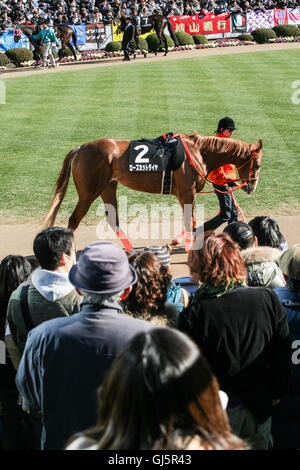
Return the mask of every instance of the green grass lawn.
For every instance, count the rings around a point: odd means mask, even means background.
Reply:
[[[247,216],[258,214],[300,213],[298,133],[300,106],[292,103],[292,83],[300,78],[299,50],[279,51],[225,55],[155,62],[134,63],[103,67],[59,73],[46,73],[6,79],[6,105],[0,105],[1,119],[0,152],[1,184],[0,217],[2,221],[42,221],[48,210],[54,186],[65,155],[75,146],[103,137],[121,139],[154,138],[168,131],[186,133],[196,131],[203,135],[213,135],[219,119],[227,115],[233,118],[238,129],[233,136],[252,144],[263,138],[264,152],[261,175],[257,191],[251,197],[239,191],[237,198]],[[146,206],[153,202],[175,203],[174,197],[135,192],[119,186],[119,195],[128,195],[130,203],[142,203]],[[78,199],[71,179],[68,192],[60,211],[58,221],[66,222]],[[205,204],[205,215],[215,214],[218,207],[216,195],[199,195],[197,201]],[[85,222],[94,222],[99,204],[95,203],[86,218]]]

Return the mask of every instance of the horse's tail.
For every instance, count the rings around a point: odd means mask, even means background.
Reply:
[[[77,154],[80,147],[76,147],[76,148],[70,151],[67,155],[64,160],[63,165],[56,183],[56,188],[55,193],[52,200],[50,208],[44,222],[44,228],[53,226],[58,212],[64,198],[67,189],[71,171],[71,167],[72,161]]]
[[[167,18],[167,24],[170,35],[175,44],[175,46],[177,46],[178,48],[179,44],[177,38],[172,27],[172,26],[171,22],[169,18]]]

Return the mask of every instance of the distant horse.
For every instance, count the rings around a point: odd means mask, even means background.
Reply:
[[[162,190],[162,172],[129,172],[129,140],[100,139],[83,145],[70,151],[64,160],[62,168],[56,183],[56,190],[49,210],[45,220],[45,227],[53,226],[58,212],[66,192],[72,167],[72,172],[79,199],[77,204],[69,219],[68,228],[75,230],[97,197],[100,195],[106,207],[106,215],[107,221],[120,239],[127,251],[132,251],[132,246],[119,225],[116,194],[118,183],[135,190],[143,192],[160,194]],[[196,227],[196,220],[194,208],[197,193],[201,192],[206,182],[207,176],[212,170],[229,163],[234,164],[237,168],[239,176],[243,184],[243,190],[249,194],[255,191],[258,180],[261,163],[262,151],[261,139],[256,146],[238,140],[213,137],[205,137],[195,133],[190,135],[179,135],[185,150],[185,156],[182,164],[173,174],[170,194],[176,196],[182,208],[188,203],[192,209],[191,216],[185,219],[185,229],[182,233],[181,239],[186,237],[186,251],[190,249],[192,237],[192,232]],[[108,208],[113,206],[115,210],[115,221],[110,220]],[[171,244],[171,249],[182,240],[178,238],[173,240]]]
[[[169,18],[155,12],[154,14],[147,16],[147,25],[142,25],[141,30],[139,28],[135,17],[131,17],[135,25],[135,36],[134,38],[137,44],[137,46],[140,50],[139,35],[149,32],[154,29],[158,37],[159,41],[155,54],[155,56],[164,42],[165,50],[165,55],[167,55],[168,51],[167,39],[164,33],[165,28],[167,27],[169,31],[170,35],[176,46],[180,45],[174,32]],[[120,24],[119,28],[123,33],[126,26],[125,16],[121,16],[120,19],[121,24]]]
[[[57,38],[61,40],[61,48],[59,51],[59,58],[61,59],[63,56],[63,52],[67,45],[72,53],[76,62],[77,58],[76,53],[77,47],[76,34],[70,26],[63,24],[55,25],[53,26],[56,31]],[[27,37],[34,48],[34,57],[36,60],[40,60],[42,56],[42,46],[41,41],[34,40],[32,37],[35,33],[36,25],[30,24],[19,24],[14,30],[14,41],[18,42],[20,38],[20,34],[18,32],[18,27],[26,37]],[[71,37],[75,47],[75,49],[70,42]]]

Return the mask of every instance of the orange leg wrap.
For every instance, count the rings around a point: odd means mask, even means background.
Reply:
[[[126,236],[122,229],[118,229],[120,230],[116,230],[116,234],[117,236],[120,240],[124,247],[127,252],[131,252],[133,250],[133,246],[132,245]]]
[[[192,249],[191,248],[193,241],[193,236],[192,232],[186,232],[185,249],[186,252],[188,252]]]

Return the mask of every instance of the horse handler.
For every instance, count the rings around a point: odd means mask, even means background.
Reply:
[[[130,46],[130,42],[134,39],[135,29],[135,27],[130,17],[126,17],[125,22],[126,22],[126,26],[124,32],[122,42],[122,49],[124,53],[124,57],[123,61],[130,61],[129,53],[134,54],[134,60],[136,57],[136,53],[132,47]]]
[[[43,48],[43,64],[41,68],[41,70],[45,69],[46,63],[48,57],[49,55],[50,59],[53,69],[57,66],[55,62],[54,57],[52,51],[52,42],[54,41],[56,45],[59,45],[58,39],[48,26],[48,23],[45,19],[42,24],[42,28],[40,32],[39,33],[32,36],[33,39],[42,40]]]
[[[229,187],[235,187],[236,185],[233,180],[236,179],[235,166],[231,164],[227,164],[209,173],[208,178],[213,184],[214,190],[218,198],[220,207],[220,211],[217,216],[204,223],[204,232],[207,231],[214,230],[224,223],[228,222],[228,224],[238,220],[239,211],[236,206],[236,202],[233,193],[229,192]],[[216,133],[216,137],[226,138],[230,138],[236,128],[233,120],[228,117],[224,117],[219,121]]]

